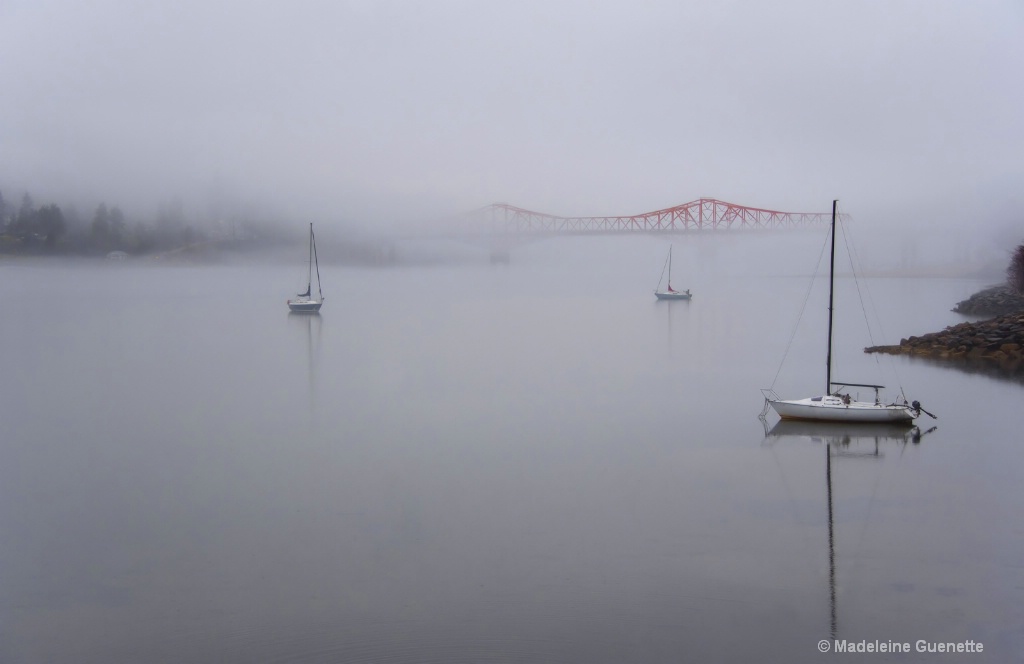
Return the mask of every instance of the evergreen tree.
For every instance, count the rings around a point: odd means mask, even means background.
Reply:
[[[45,245],[51,250],[55,247],[57,240],[66,230],[66,223],[63,215],[59,207],[54,204],[50,204],[39,209],[35,216],[35,225],[37,232],[45,236]]]
[[[123,248],[126,225],[123,213],[116,205],[109,210],[109,228],[112,245],[116,248]]]
[[[1011,261],[1007,271],[1007,281],[1010,288],[1015,290],[1019,293],[1024,294],[1024,244],[1020,244],[1014,251],[1011,257]]]
[[[14,223],[14,227],[18,233],[24,236],[33,233],[35,210],[34,201],[27,191],[23,196],[21,205],[16,219]]]
[[[106,204],[102,202],[97,208],[91,224],[90,239],[92,245],[97,249],[103,251],[107,250],[110,243],[110,216]]]

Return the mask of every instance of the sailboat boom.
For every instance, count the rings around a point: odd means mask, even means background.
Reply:
[[[886,387],[882,385],[868,384],[864,384],[847,382],[831,381],[829,386],[854,387],[861,387],[877,389],[883,389]]]

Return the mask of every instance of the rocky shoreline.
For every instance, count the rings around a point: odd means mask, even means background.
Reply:
[[[952,309],[955,312],[967,315],[988,316],[998,316],[1015,312],[1024,311],[1024,294],[1017,293],[1005,285],[997,285],[978,292],[967,299],[960,302]]]
[[[922,356],[945,361],[956,361],[972,367],[986,366],[1006,375],[1018,377],[1024,376],[1024,302],[1013,311],[984,321],[962,323],[948,327],[944,331],[901,339],[899,345],[867,347],[864,352]],[[980,306],[982,302],[997,303],[1001,304],[1007,302],[1002,293],[988,293],[996,289],[988,289],[957,305],[974,300],[971,307]],[[969,313],[958,308],[960,313]]]

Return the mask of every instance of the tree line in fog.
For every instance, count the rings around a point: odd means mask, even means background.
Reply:
[[[180,200],[176,199],[159,206],[155,220],[145,220],[128,216],[117,206],[100,203],[91,214],[84,214],[72,205],[63,208],[53,203],[38,205],[30,193],[24,192],[19,203],[10,202],[0,190],[0,253],[17,254],[51,254],[104,255],[114,251],[122,251],[133,255],[153,253],[210,242],[237,239],[243,229],[251,236],[251,231],[246,222],[209,221],[201,227],[186,218]]]
[[[134,257],[183,250],[212,255],[222,250],[235,251],[259,250],[306,242],[307,222],[280,222],[268,217],[266,211],[250,206],[240,206],[218,201],[210,202],[207,214],[188,216],[180,199],[176,198],[159,205],[155,215],[147,219],[131,216],[116,205],[101,203],[90,213],[82,213],[74,204],[63,207],[53,203],[38,205],[29,192],[23,193],[18,204],[6,197],[0,189],[0,255],[18,255],[107,256],[114,252],[123,252]],[[368,264],[394,263],[396,259],[394,245],[375,236],[362,236],[343,233],[326,242],[330,260]]]

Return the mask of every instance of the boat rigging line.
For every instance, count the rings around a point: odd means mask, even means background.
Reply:
[[[845,223],[841,220],[837,221],[850,262],[850,267],[868,334],[869,340],[872,346],[877,345],[872,329],[871,320],[867,312],[865,304],[864,291],[867,291],[867,298],[871,305],[874,317],[880,333],[883,337],[885,336],[880,317],[870,291],[867,287],[862,290],[860,282],[860,277],[858,267],[860,260]],[[897,381],[899,392],[905,404],[908,400],[903,389],[902,381],[895,363],[890,355],[887,359],[890,368]],[[933,419],[938,419],[937,416],[924,409],[916,399],[910,404],[914,410],[925,413]],[[875,365],[880,368],[878,354],[874,354]],[[877,399],[877,386],[876,388],[876,401]]]
[[[773,389],[778,379],[798,330],[804,314],[809,297],[813,289],[814,283],[819,272],[825,249],[828,244],[829,234],[826,234],[814,269],[796,320],[794,324],[782,358],[769,389]],[[766,400],[765,407],[765,413],[767,412],[768,404]]]

